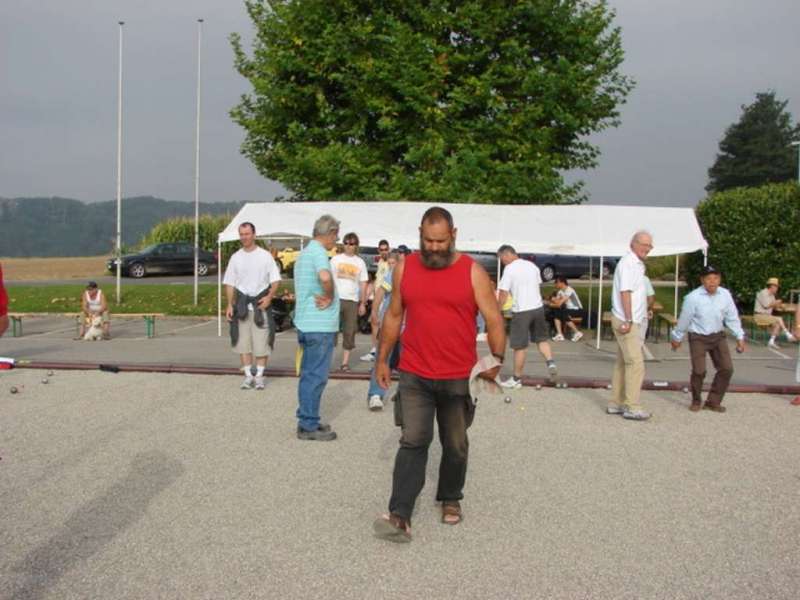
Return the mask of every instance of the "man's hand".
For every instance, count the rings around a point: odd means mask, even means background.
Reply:
[[[497,365],[497,366],[482,372],[478,375],[480,378],[491,381],[495,381],[501,369],[501,365]]]
[[[744,339],[739,339],[741,340],[737,340],[736,347],[737,354],[738,353],[744,353],[746,348]]]
[[[327,309],[332,304],[333,298],[323,294],[319,295],[315,295],[315,303],[317,308],[321,310]]]
[[[626,321],[621,324],[619,328],[620,333],[625,334],[627,334],[631,329],[631,324]]]
[[[680,347],[681,346],[681,342],[680,342],[673,340],[670,342],[673,351],[677,351]]]
[[[233,313],[233,309],[232,305],[228,304],[226,308],[225,315],[226,315],[226,319],[228,322],[232,321]]]
[[[266,296],[259,300],[257,305],[259,309],[263,310],[267,310],[271,304],[272,298],[268,296]]]
[[[358,309],[358,315],[363,317],[366,313],[366,306],[363,302],[359,304]]]
[[[375,366],[376,372],[376,380],[379,385],[384,389],[388,389],[391,383],[391,371],[387,362],[381,361]]]

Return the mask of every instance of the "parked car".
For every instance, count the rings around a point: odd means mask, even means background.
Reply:
[[[534,262],[540,269],[543,281],[550,282],[558,275],[562,275],[568,278],[578,278],[589,274],[589,257],[583,256],[574,256],[543,254],[536,255],[527,253],[521,253],[520,258]],[[476,261],[483,266],[491,277],[497,279],[497,258],[495,253],[485,252],[468,253]],[[618,258],[604,258],[604,277],[609,277],[614,271]],[[593,276],[597,275],[598,257],[593,257]]]
[[[121,260],[122,273],[127,276],[138,278],[157,273],[166,274],[179,274],[192,273],[194,269],[194,246],[190,243],[179,242],[155,244],[147,247],[135,254],[124,255]],[[198,276],[205,276],[216,270],[217,258],[215,254],[201,249],[198,258]],[[112,273],[116,272],[116,258],[107,260],[107,269]]]

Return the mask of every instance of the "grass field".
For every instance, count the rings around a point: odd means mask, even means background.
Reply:
[[[56,257],[38,258],[0,258],[0,264],[2,264],[4,279],[14,281],[33,281],[74,279],[87,280],[107,274],[105,267],[108,256],[95,256],[91,257],[72,257],[60,258]]]
[[[133,313],[154,312],[180,316],[215,316],[217,304],[216,294],[217,288],[215,284],[200,284],[199,289],[199,303],[196,308],[193,304],[193,289],[191,285],[152,284],[153,285],[123,286],[123,296],[121,305],[116,305],[113,300],[114,293],[112,287],[105,291],[112,313]],[[29,286],[15,286],[8,289],[10,298],[9,311],[19,313],[54,313],[77,312],[80,308],[80,298],[85,288],[83,284],[75,285]],[[666,312],[671,312],[673,304],[673,289],[669,287],[656,287],[656,299],[663,305]],[[588,308],[589,287],[575,287],[585,308]],[[610,286],[604,288],[603,310],[610,310]],[[290,279],[281,283],[283,289],[291,290],[294,284]],[[552,286],[542,286],[542,296],[547,297],[552,290]],[[596,287],[594,291],[593,310],[597,307]],[[686,288],[680,288],[679,297],[686,293]]]

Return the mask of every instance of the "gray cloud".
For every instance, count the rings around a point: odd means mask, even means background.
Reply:
[[[193,199],[196,42],[196,18],[204,18],[201,200],[266,200],[283,191],[279,184],[263,179],[237,150],[244,135],[227,114],[248,85],[232,68],[232,53],[226,37],[235,30],[249,39],[252,27],[240,0],[141,0],[134,2],[91,0],[3,0],[0,7],[0,126],[4,146],[0,158],[0,196],[61,195],[92,201],[115,197],[117,20],[125,20],[124,61],[124,195],[152,194],[170,199]],[[586,180],[592,203],[675,205],[692,205],[703,196],[707,169],[713,161],[723,129],[738,118],[741,104],[752,102],[755,92],[774,88],[780,97],[790,99],[789,110],[800,117],[800,83],[793,70],[799,48],[795,27],[800,17],[800,4],[793,0],[612,0],[626,51],[625,71],[639,82],[622,112],[622,126],[594,136],[603,153],[598,170],[568,175]]]

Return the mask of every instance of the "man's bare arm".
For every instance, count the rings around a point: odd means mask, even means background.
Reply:
[[[484,268],[477,263],[473,263],[471,271],[471,277],[475,300],[479,310],[486,323],[487,331],[487,340],[492,354],[502,357],[505,351],[506,339],[504,323],[498,304],[495,300],[491,282]]]
[[[378,365],[385,364],[392,349],[399,339],[404,310],[402,300],[402,296],[400,288],[400,284],[404,270],[404,264],[400,263],[394,268],[392,284],[392,294],[389,305],[383,319],[381,326],[381,335],[377,360]]]

